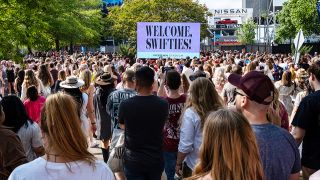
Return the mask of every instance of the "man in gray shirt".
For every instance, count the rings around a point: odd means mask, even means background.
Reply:
[[[264,170],[265,176],[267,180],[282,180],[286,179],[295,180],[299,180],[299,173],[301,168],[299,151],[294,139],[289,132],[274,125],[269,122],[266,116],[270,105],[273,100],[274,86],[271,80],[265,75],[257,71],[252,71],[243,76],[236,74],[231,74],[228,79],[229,82],[237,87],[236,106],[237,110],[241,111],[243,115],[247,118],[253,129],[256,135],[260,153],[261,160]]]
[[[235,106],[236,88],[237,87],[228,82],[227,82],[224,86],[221,94],[227,107],[230,108],[236,107]],[[231,73],[233,73],[241,75],[242,73],[242,68],[238,65],[233,65],[232,68]]]

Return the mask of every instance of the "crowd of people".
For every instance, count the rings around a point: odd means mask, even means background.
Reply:
[[[0,179],[75,179],[160,180],[165,172],[167,180],[182,179],[210,179],[270,180],[299,179],[301,170],[303,179],[316,179],[320,173],[320,136],[320,56],[305,54],[296,65],[292,56],[286,54],[250,53],[235,51],[212,51],[201,53],[201,58],[167,59],[130,59],[113,54],[97,53],[76,53],[69,55],[64,52],[45,53],[40,56],[26,56],[20,65],[8,59],[0,62],[0,143]],[[99,160],[89,152],[89,148],[101,148],[103,160]]]

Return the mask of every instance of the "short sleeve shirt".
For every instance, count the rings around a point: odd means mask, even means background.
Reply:
[[[301,161],[302,165],[312,169],[320,169],[320,91],[316,91],[302,99],[294,118],[292,122],[293,126],[301,128],[305,130],[305,135],[303,139],[302,150],[302,157]]]
[[[111,117],[112,124],[113,128],[118,129],[119,129],[118,119],[118,115],[120,103],[124,100],[128,99],[136,95],[137,94],[136,91],[129,89],[120,89],[111,93],[108,98],[107,103],[107,111]]]
[[[299,151],[296,143],[294,139],[291,134],[287,131],[277,126],[273,125],[269,123],[270,124],[255,125],[251,125],[254,132],[256,136],[260,154],[261,160],[266,178],[266,180],[280,180],[289,179],[290,174],[294,174],[299,172],[301,168]]]
[[[30,123],[28,120],[28,124],[21,127],[17,133],[19,137],[21,140],[23,146],[26,153],[27,159],[29,161],[31,161],[37,158],[37,157],[34,151],[33,152],[33,148],[37,148],[43,146],[43,143],[41,137],[41,133],[40,128],[37,123]]]
[[[168,117],[168,102],[161,98],[153,95],[150,96],[135,96],[121,102],[119,109],[119,123],[125,125],[125,148],[124,159],[127,167],[130,167],[137,170],[143,170],[146,168],[150,168],[163,169],[163,156],[162,152],[163,144],[163,130],[165,122]]]

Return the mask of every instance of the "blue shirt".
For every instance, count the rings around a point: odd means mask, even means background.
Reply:
[[[294,139],[290,133],[283,129],[269,123],[268,124],[258,125],[251,125],[256,136],[260,154],[261,160],[264,170],[266,180],[281,180],[288,179],[291,174],[294,174],[299,172],[301,168],[299,151],[296,143]]]

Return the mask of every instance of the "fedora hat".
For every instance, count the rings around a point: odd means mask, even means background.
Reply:
[[[69,76],[69,78],[68,76],[64,82],[63,80],[60,84],[60,87],[68,89],[78,88],[84,85],[85,84],[83,80],[76,78],[78,77],[73,76]]]
[[[114,78],[110,73],[106,72],[105,72],[97,78],[95,82],[96,84],[101,85],[108,85],[113,83],[115,79]]]

